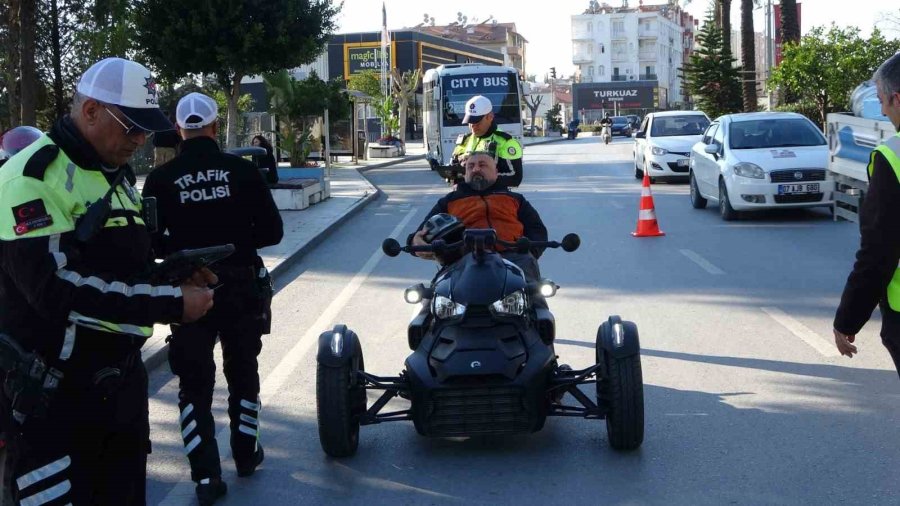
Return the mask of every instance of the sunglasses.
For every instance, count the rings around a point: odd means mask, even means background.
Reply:
[[[136,136],[141,134],[145,135],[149,139],[154,133],[154,132],[143,129],[138,126],[134,124],[127,124],[120,119],[108,108],[104,104],[103,108],[113,119],[121,125],[124,130],[125,136]]]

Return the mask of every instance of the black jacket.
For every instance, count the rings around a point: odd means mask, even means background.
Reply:
[[[834,321],[834,329],[849,335],[855,335],[869,319],[877,303],[886,297],[886,289],[900,261],[900,183],[889,163],[879,152],[874,157],[874,170],[859,213],[860,219],[861,244],[853,270],[847,280]]]
[[[202,137],[182,141],[180,154],[172,160],[153,170],[144,184],[143,197],[156,197],[158,226],[154,234],[154,244],[157,257],[163,257],[176,251],[232,243],[236,249],[233,255],[222,261],[222,265],[239,267],[255,265],[258,248],[280,243],[283,235],[283,223],[269,189],[254,164],[239,157],[222,152],[214,139]]]

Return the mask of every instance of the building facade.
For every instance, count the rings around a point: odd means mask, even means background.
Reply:
[[[487,20],[480,23],[465,24],[453,23],[449,25],[437,26],[420,25],[412,29],[423,33],[480,47],[500,53],[504,56],[504,65],[516,68],[519,72],[520,76],[525,77],[527,45],[528,41],[517,31],[515,23],[499,23],[491,17]]]
[[[632,8],[611,6],[594,2],[585,13],[571,16],[572,60],[581,84],[614,83],[601,87],[605,90],[623,89],[629,97],[636,91],[643,97],[646,89],[656,88],[654,104],[640,101],[642,108],[682,108],[686,102],[680,70],[694,46],[694,30],[697,25],[693,18],[676,5],[642,5]],[[606,108],[598,104],[580,103],[575,93],[576,110]],[[616,99],[615,95],[604,92],[597,95]],[[592,96],[594,93],[585,93],[584,97]]]

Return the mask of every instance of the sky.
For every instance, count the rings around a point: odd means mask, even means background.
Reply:
[[[457,13],[461,12],[471,22],[476,19],[481,22],[493,15],[498,22],[514,22],[519,33],[529,41],[526,58],[526,73],[537,75],[540,82],[550,67],[556,67],[558,75],[570,76],[575,68],[571,61],[571,15],[582,13],[588,6],[588,0],[554,0],[550,2],[498,1],[491,3],[480,0],[460,0],[436,2],[424,2],[420,0],[385,0],[388,30],[398,30],[422,23],[425,14],[435,18],[436,25],[445,25],[457,20]],[[853,0],[851,9],[843,2],[836,0],[802,0],[801,30],[804,34],[813,26],[830,25],[833,21],[840,26],[858,26],[864,36],[868,36],[873,26],[890,7],[891,3],[884,0]],[[337,19],[338,27],[337,33],[380,31],[382,15],[382,2],[375,0],[344,0],[342,9]],[[691,0],[684,8],[696,18],[703,19],[711,0]],[[740,25],[740,0],[733,0],[732,22],[736,30]],[[754,22],[756,31],[764,31],[764,10],[757,9]],[[605,0],[611,6],[620,6],[622,0]],[[664,3],[664,0],[645,0],[647,4]],[[630,6],[635,7],[639,0],[630,0]],[[893,12],[900,13],[900,9],[894,8]],[[523,6],[514,10],[510,6]]]

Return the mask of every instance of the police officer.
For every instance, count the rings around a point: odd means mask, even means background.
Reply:
[[[900,259],[900,133],[877,147],[871,154],[868,168],[869,188],[860,210],[861,244],[853,270],[848,278],[835,316],[833,333],[836,345],[841,354],[851,357],[857,352],[855,337],[870,317],[879,301],[882,315],[881,337],[900,375],[900,269],[897,264]],[[883,114],[887,116],[896,129],[900,130],[900,52],[883,63],[875,73],[874,78]]]
[[[462,159],[470,153],[487,150],[487,143],[492,142],[496,143],[496,152],[498,156],[498,178],[500,186],[511,187],[518,187],[521,183],[523,175],[522,160],[522,147],[518,141],[509,134],[500,130],[494,122],[493,104],[485,96],[477,95],[468,100],[465,107],[466,113],[463,120],[463,124],[468,124],[471,132],[460,138],[453,152],[453,159],[464,163]]]
[[[4,133],[0,138],[0,167],[11,157],[35,141],[42,136],[42,132],[35,127],[27,126],[19,126],[11,129]]]
[[[228,243],[235,244],[235,253],[212,267],[222,284],[215,292],[216,308],[195,324],[173,326],[169,352],[170,369],[180,378],[179,409],[184,446],[190,462],[192,479],[197,483],[196,492],[201,504],[211,504],[227,492],[223,481],[211,407],[215,378],[214,347],[217,336],[221,342],[225,375],[229,389],[228,410],[230,421],[232,453],[239,476],[250,476],[265,457],[259,442],[260,388],[257,357],[261,350],[261,335],[270,332],[271,280],[257,253],[257,248],[280,243],[283,233],[283,224],[270,192],[258,169],[249,161],[221,152],[216,141],[218,112],[216,102],[204,94],[192,93],[180,99],[176,111],[176,121],[182,140],[179,156],[150,173],[143,190],[144,197],[157,198],[159,226],[156,237],[163,253],[185,248],[196,248]]]
[[[0,332],[11,336],[27,353],[37,353],[48,366],[62,374],[52,398],[39,400],[47,414],[17,419],[19,456],[13,465],[13,491],[20,504],[144,504],[149,436],[147,376],[139,350],[157,323],[188,322],[200,318],[212,305],[212,291],[200,285],[217,280],[209,273],[179,287],[153,285],[143,280],[152,259],[150,237],[144,224],[140,194],[132,187],[133,175],[127,162],[152,132],[173,128],[158,109],[156,86],[149,70],[136,62],[110,57],[91,66],[80,79],[70,114],[58,121],[50,131],[6,162],[0,176]],[[96,213],[98,201],[111,207],[110,213]],[[4,397],[4,416],[9,418],[12,400]]]

